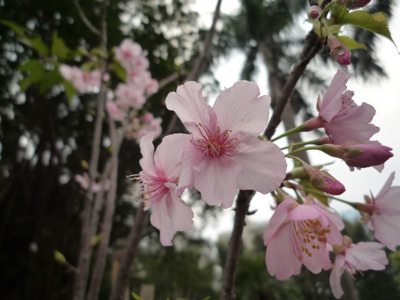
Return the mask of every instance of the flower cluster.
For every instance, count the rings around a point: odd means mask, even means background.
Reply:
[[[358,271],[369,270],[382,270],[387,262],[384,252],[379,249],[385,246],[393,250],[400,242],[397,232],[400,228],[400,206],[397,199],[400,195],[400,187],[390,187],[394,177],[393,173],[382,190],[375,198],[366,197],[367,203],[347,203],[360,211],[369,228],[375,230],[375,237],[382,243],[366,243],[352,244],[351,240],[339,232],[345,227],[339,215],[328,206],[330,201],[345,191],[345,186],[325,170],[306,163],[294,154],[309,150],[319,150],[331,156],[343,159],[351,169],[373,167],[381,171],[384,163],[393,156],[390,148],[370,139],[380,129],[371,123],[375,112],[374,108],[368,104],[358,105],[352,100],[354,93],[347,90],[346,83],[352,75],[338,70],[322,100],[318,98],[317,105],[320,115],[270,141],[258,137],[267,125],[270,102],[270,96],[260,96],[258,85],[242,80],[221,93],[217,98],[213,107],[209,106],[202,94],[202,85],[189,81],[167,96],[166,103],[167,109],[174,110],[190,134],[175,134],[165,137],[155,152],[152,142],[154,134],[143,135],[140,144],[143,157],[140,162],[143,171],[129,177],[137,182],[134,186],[133,199],[143,202],[146,210],[152,207],[151,223],[160,230],[160,240],[163,245],[172,245],[172,238],[177,231],[186,231],[192,229],[194,213],[179,198],[186,189],[196,188],[205,202],[210,205],[219,205],[223,208],[231,207],[238,189],[256,191],[266,194],[273,191],[278,205],[264,233],[264,240],[266,247],[266,265],[270,274],[281,280],[300,273],[302,264],[315,274],[333,268],[328,251],[334,251],[336,258],[330,281],[334,295],[339,298],[343,293],[340,284],[341,274],[346,271],[353,275]],[[289,145],[289,153],[285,154],[272,142],[291,133],[313,130],[324,127],[327,136],[314,141]],[[286,157],[297,161],[301,166],[286,174]],[[295,199],[284,191],[285,187],[297,190]],[[142,122],[151,122],[154,118],[149,114],[142,116]],[[296,149],[295,148],[308,144],[316,145]],[[141,131],[135,129],[137,139]]]
[[[90,72],[86,72],[75,66],[69,66],[63,63],[59,68],[60,73],[66,80],[71,81],[75,88],[81,93],[87,93],[94,90],[99,90],[101,83],[101,72],[98,68]],[[105,74],[103,77],[104,82],[109,80],[109,74]]]

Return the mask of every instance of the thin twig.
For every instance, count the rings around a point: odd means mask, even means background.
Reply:
[[[80,17],[83,22],[91,31],[97,35],[101,36],[101,32],[89,21],[84,13],[82,8],[79,3],[79,0],[74,0],[73,2],[76,7],[78,11],[78,13]]]
[[[90,255],[89,244],[89,237],[91,207],[93,196],[92,188],[97,171],[100,152],[100,147],[104,109],[107,87],[102,81],[101,89],[97,101],[98,105],[97,106],[96,117],[93,141],[92,150],[89,168],[90,182],[86,195],[83,210],[81,214],[82,223],[79,254],[77,267],[78,271],[75,277],[74,285],[73,298],[75,300],[84,300],[89,270]],[[107,44],[106,17],[106,9],[108,5],[108,0],[104,0],[103,4],[101,18],[101,26],[100,45],[103,52],[106,53]],[[106,73],[107,65],[105,59],[102,59],[100,67],[101,73],[101,78]]]
[[[123,254],[115,283],[111,295],[110,300],[123,300],[124,298],[125,292],[129,282],[131,266],[136,255],[137,251],[138,245],[141,239],[143,230],[147,224],[148,220],[148,212],[144,210],[143,204],[142,204],[136,213],[134,224],[132,227],[126,243],[125,249]]]

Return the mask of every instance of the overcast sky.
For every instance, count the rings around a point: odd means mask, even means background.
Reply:
[[[376,113],[372,123],[380,128],[380,132],[373,136],[371,140],[378,140],[384,145],[393,148],[394,157],[387,162],[381,174],[372,168],[351,172],[345,163],[317,151],[311,152],[311,162],[316,165],[330,162],[334,160],[337,161],[328,168],[330,173],[345,185],[347,191],[339,197],[349,201],[358,202],[363,201],[363,195],[371,193],[377,194],[392,171],[400,171],[400,56],[391,42],[380,36],[377,48],[378,57],[381,64],[389,75],[388,79],[383,79],[378,82],[371,82],[365,83],[358,79],[351,78],[347,85],[349,90],[353,90],[355,94],[353,98],[358,105],[365,101],[375,107]],[[240,71],[246,56],[234,49],[226,59],[221,59],[218,65],[214,70],[214,74],[219,81],[221,90],[231,86],[240,79]],[[203,233],[205,237],[216,239],[219,233],[232,230],[234,213],[231,208],[223,212],[216,222],[210,222]],[[274,212],[270,209],[271,200],[269,196],[257,194],[251,203],[251,210],[258,209],[257,213],[247,218],[253,222],[266,222]],[[207,1],[197,0],[194,6],[201,16],[200,25],[209,28],[217,1],[205,0]],[[394,15],[389,23],[393,39],[400,46],[400,8],[398,4],[394,10]],[[261,94],[268,94],[267,77],[261,58],[258,57],[259,72],[256,77],[256,82],[260,86]],[[239,0],[222,0],[222,12],[226,14],[235,14],[239,8]],[[332,206],[342,214],[355,215],[348,206],[335,201]],[[321,70],[318,74],[330,81],[337,71],[338,67]],[[306,96],[309,103],[316,103],[318,92],[310,91]],[[397,172],[393,185],[400,186],[400,172]],[[312,27],[299,21],[299,26],[303,26],[305,34]],[[304,140],[309,140],[314,138],[311,134],[303,135]],[[288,141],[283,139],[277,145],[286,146]],[[211,102],[215,101],[216,95],[208,95]],[[277,133],[283,133],[280,126]],[[347,71],[352,72],[351,65]],[[307,18],[305,13],[303,19]]]

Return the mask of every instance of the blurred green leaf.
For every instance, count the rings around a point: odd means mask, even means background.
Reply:
[[[71,101],[72,99],[77,93],[76,89],[72,83],[73,82],[71,82],[67,80],[63,80],[62,83],[65,89],[65,91],[68,101]]]
[[[50,89],[53,86],[61,83],[65,80],[64,79],[61,75],[57,69],[55,70],[49,71],[45,73],[42,77],[40,81],[40,84],[39,93],[43,93]]]
[[[114,72],[123,82],[126,82],[127,80],[127,73],[125,69],[121,64],[119,61],[116,61],[110,65],[110,70]]]
[[[26,27],[19,25],[18,25],[10,21],[4,20],[0,20],[0,24],[1,23],[11,28],[17,35],[21,36],[25,36],[25,33],[30,33],[30,29],[29,31]]]
[[[53,32],[53,40],[51,50],[53,55],[58,56],[56,57],[62,60],[66,60],[71,53],[72,55],[72,52],[66,45],[64,41],[64,40],[59,37],[58,36],[57,32]]]
[[[367,50],[367,47],[364,45],[359,43],[353,39],[347,36],[339,36],[337,37],[339,41],[339,42],[345,45],[348,49],[349,50],[359,49],[362,48],[366,50]]]

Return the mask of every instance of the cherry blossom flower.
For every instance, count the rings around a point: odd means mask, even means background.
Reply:
[[[354,245],[349,237],[344,236],[345,246],[333,246],[333,249],[336,255],[336,259],[330,277],[330,283],[333,294],[336,298],[340,298],[344,293],[340,283],[340,279],[344,271],[346,271],[353,275],[358,271],[375,270],[383,270],[388,262],[385,252],[381,249],[384,245],[374,242],[361,242]]]
[[[340,215],[334,210],[322,203],[321,201],[309,194],[304,201],[305,204],[314,204],[325,211],[335,223],[340,231],[344,229],[345,226],[343,221]],[[332,200],[332,199],[329,198],[328,197],[328,201],[329,205]]]
[[[195,188],[200,191],[203,200],[212,206],[220,204],[224,208],[231,207],[238,189],[259,191],[264,194],[269,193],[279,186],[285,177],[286,165],[284,155],[275,144],[259,140],[258,136],[267,125],[270,102],[270,96],[260,96],[258,85],[245,81],[239,81],[232,87],[225,90],[217,98],[213,108],[208,105],[202,95],[202,86],[195,82],[188,82],[178,87],[177,92],[170,93],[167,97],[166,102],[167,108],[175,112],[193,137],[185,142],[182,159],[182,171],[179,183],[179,187]]]
[[[315,274],[320,272],[322,269],[327,270],[331,268],[331,265],[326,248],[326,243],[335,244],[342,244],[343,239],[335,222],[326,211],[315,205],[309,204],[298,204],[294,199],[287,197],[276,209],[264,233],[264,242],[267,247],[266,256],[266,262],[267,268],[271,276],[275,276],[279,280],[284,280],[293,275],[299,274],[302,264]]]
[[[70,66],[63,64],[59,67],[59,70],[61,74],[66,80],[71,81],[74,86],[79,92],[84,93],[87,91],[87,85],[85,80],[84,79],[84,75],[83,71],[79,68],[75,66],[70,67]]]
[[[86,190],[89,188],[90,182],[89,175],[86,173],[84,173],[83,176],[78,174],[74,177],[75,179],[80,185],[82,189]],[[94,182],[92,185],[92,189],[93,193],[99,193],[102,187],[104,191],[108,191],[110,186],[110,180],[106,180],[103,184],[101,184]]]
[[[128,109],[126,108],[132,107],[136,109],[137,110],[141,109],[146,100],[143,94],[135,86],[131,85],[124,84],[120,83],[115,91],[115,95],[117,99],[116,101],[119,106]]]
[[[106,104],[106,109],[109,115],[115,120],[117,120],[123,122],[127,116],[127,112],[122,110],[117,106],[115,102],[109,101],[107,101]]]
[[[352,74],[347,74],[341,70],[338,70],[322,100],[318,99],[318,104],[319,116],[303,123],[303,130],[308,131],[323,127],[325,131],[333,140],[335,144],[343,144],[350,141],[362,143],[368,142],[375,133],[379,132],[379,128],[370,123],[375,115],[375,110],[371,105],[364,103],[359,107],[352,99],[354,92],[350,91],[346,91],[346,83]]]
[[[152,225],[160,230],[160,241],[162,245],[167,246],[173,245],[171,241],[174,235],[178,231],[187,231],[191,229],[193,225],[194,214],[190,207],[184,204],[182,200],[178,197],[182,194],[184,190],[177,187],[181,166],[182,151],[184,143],[190,136],[182,134],[176,134],[165,137],[155,152],[153,160],[154,147],[152,143],[153,137],[153,133],[142,138],[140,142],[141,153],[143,157],[140,162],[143,171],[136,175],[129,176],[137,181],[138,188],[133,191],[133,198],[141,197],[137,201],[144,202],[145,210],[154,207],[150,219]]]
[[[137,59],[141,57],[142,53],[142,49],[140,45],[136,43],[135,43],[130,39],[124,39],[120,46],[119,47],[115,49],[115,55],[125,69],[131,69],[135,68],[136,62]]]
[[[368,221],[368,227],[372,230],[374,230],[375,238],[384,244],[393,251],[395,251],[396,246],[400,244],[400,198],[400,186],[391,186],[394,179],[395,174],[393,171],[383,187],[376,197],[372,197],[372,199],[366,196],[367,204],[356,204],[356,208],[361,212],[364,221]]]

